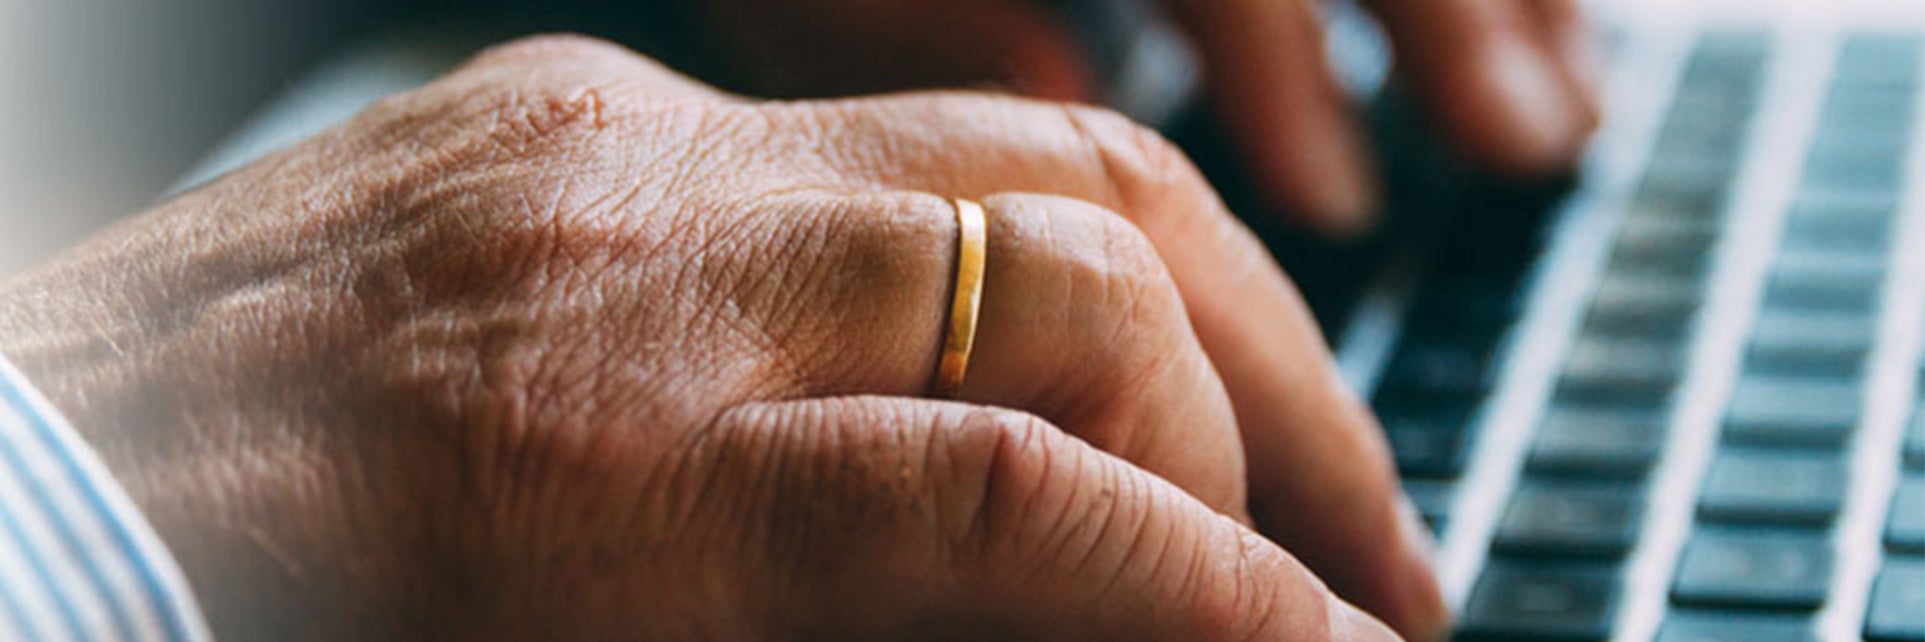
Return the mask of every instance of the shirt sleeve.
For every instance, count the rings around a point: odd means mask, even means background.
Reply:
[[[145,642],[210,640],[205,624],[180,570],[145,519],[92,450],[4,357],[0,357],[0,640]]]

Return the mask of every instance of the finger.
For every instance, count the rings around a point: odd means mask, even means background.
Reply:
[[[886,3],[861,0],[819,0],[811,3],[786,0],[742,0],[701,4],[707,21],[738,58],[738,65],[761,89],[785,96],[842,95],[889,90],[992,84],[1033,95],[1072,100],[1087,99],[1091,92],[1090,73],[1070,32],[1052,15],[1033,3],[1016,0],[900,0]]]
[[[1234,135],[1262,188],[1273,201],[1303,215],[1308,223],[1331,234],[1352,235],[1368,228],[1378,211],[1378,187],[1364,134],[1329,66],[1317,17],[1307,0],[1165,0],[1199,47],[1212,95],[1223,120]]]
[[[1179,293],[1149,241],[1121,216],[1087,203],[1059,197],[1012,194],[983,198],[987,224],[987,262],[976,345],[959,396],[966,400],[1028,410],[1179,485],[1218,510],[1247,521],[1243,450],[1230,400],[1188,322]],[[858,394],[920,395],[929,392],[944,337],[956,267],[957,239],[954,204],[920,192],[827,193],[803,192],[767,204],[768,215],[793,232],[759,233],[789,255],[780,262],[793,266],[781,281],[799,284],[774,295],[806,304],[746,306],[774,310],[766,325],[785,329],[777,337],[799,385],[791,396]],[[800,248],[830,248],[817,256],[797,256]]]
[[[994,97],[924,95],[861,102],[862,109],[838,108],[844,120],[814,112],[809,118],[839,142],[820,154],[839,174],[894,188],[963,196],[1012,191],[1058,194],[1098,203],[1141,227],[1172,275],[1199,340],[1228,390],[1246,450],[1252,512],[1264,532],[1294,552],[1345,596],[1414,636],[1425,637],[1444,627],[1445,613],[1428,562],[1428,542],[1405,516],[1381,430],[1337,374],[1315,324],[1298,295],[1253,235],[1230,215],[1195,169],[1166,141],[1118,116],[1093,110]],[[855,150],[891,149],[887,158]]]
[[[1468,0],[1375,0],[1369,4],[1389,32],[1400,73],[1435,113],[1446,135],[1474,161],[1498,171],[1529,176],[1564,169],[1572,163],[1598,117],[1593,99],[1584,89],[1589,81],[1574,77],[1569,67],[1568,33],[1546,34],[1546,28],[1560,12],[1555,8],[1526,8],[1539,2]]]
[[[1567,82],[1592,121],[1600,119],[1602,111],[1599,83],[1602,64],[1600,46],[1582,11],[1573,0],[1522,1],[1522,7],[1536,26],[1535,33],[1544,47],[1555,54],[1562,68],[1561,78]]]
[[[1281,549],[1153,475],[1075,439],[1030,414],[947,402],[861,397],[750,405],[734,409],[719,422],[723,453],[741,453],[724,470],[770,471],[760,501],[773,509],[770,522],[748,532],[772,532],[772,554],[757,557],[795,566],[795,603],[780,609],[777,621],[789,621],[800,639],[879,638],[936,632],[959,639],[1266,640],[1396,640],[1388,629],[1329,593],[1318,580]],[[846,617],[853,604],[862,617]]]

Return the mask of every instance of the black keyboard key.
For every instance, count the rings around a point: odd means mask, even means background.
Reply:
[[[1744,128],[1719,119],[1729,115],[1711,113],[1719,110],[1714,106],[1724,102],[1722,99],[1688,95],[1681,95],[1676,107],[1688,111],[1673,111],[1660,128],[1659,139],[1653,149],[1653,156],[1657,157],[1679,154],[1730,154],[1741,144],[1746,133]],[[1642,187],[1650,187],[1675,195],[1691,190],[1709,191],[1724,185],[1688,180],[1675,180],[1663,174],[1646,174],[1638,196],[1642,199],[1646,193]],[[1716,211],[1691,210],[1682,213],[1697,216],[1714,216]]]
[[[1667,184],[1647,178],[1639,186],[1630,203],[1627,215],[1646,217],[1666,217],[1702,220],[1714,220],[1721,215],[1729,196],[1727,191],[1721,187],[1685,187]],[[1665,132],[1667,137],[1683,137],[1721,136],[1736,139],[1742,136],[1742,130],[1722,134],[1710,129],[1695,129],[1695,131]],[[1660,146],[1667,141],[1660,140]]]
[[[1722,449],[1713,460],[1702,489],[1697,514],[1706,521],[1767,524],[1821,525],[1829,523],[1839,511],[1847,482],[1847,472],[1841,457],[1832,454],[1809,452]]]
[[[1863,637],[1874,642],[1925,642],[1925,557],[1908,557],[1887,558],[1872,587]]]
[[[1714,221],[1636,216],[1624,219],[1612,249],[1610,262],[1612,274],[1648,274],[1656,276],[1682,277],[1682,281],[1690,283],[1705,270],[1712,246],[1720,230]]]
[[[1608,259],[1605,277],[1607,281],[1617,275],[1632,275],[1636,278],[1660,278],[1676,280],[1688,297],[1689,305],[1681,310],[1674,306],[1653,305],[1649,307],[1666,311],[1646,318],[1689,318],[1702,296],[1699,292],[1703,277],[1708,274],[1711,255],[1707,252],[1691,252],[1665,246],[1620,244],[1614,246]],[[1662,303],[1656,299],[1640,303]]]
[[[1855,160],[1823,163],[1808,163],[1805,184],[1816,187],[1833,187],[1841,189],[1869,191],[1897,191],[1902,184],[1903,164],[1896,159],[1876,159],[1860,158]]]
[[[1817,374],[1833,377],[1852,377],[1861,371],[1875,335],[1875,319],[1869,315],[1847,312],[1764,308],[1755,323],[1747,350],[1746,370],[1781,375]]]
[[[1600,388],[1577,385],[1560,380],[1554,391],[1552,404],[1559,405],[1622,409],[1629,411],[1655,412],[1670,407],[1674,389],[1664,388]]]
[[[1527,468],[1533,472],[1603,476],[1624,478],[1642,474],[1655,463],[1665,434],[1668,420],[1664,412],[1595,408],[1577,408],[1565,406],[1551,409],[1537,430],[1527,460]]]
[[[1384,429],[1400,472],[1412,477],[1454,477],[1462,471],[1468,453],[1470,410],[1454,403],[1422,404],[1421,403],[1398,404],[1394,410],[1380,410]]]
[[[1884,539],[1885,546],[1890,550],[1909,553],[1925,553],[1925,474],[1913,473],[1902,476],[1894,493],[1887,518]]]
[[[1873,193],[1808,186],[1801,186],[1794,198],[1794,203],[1789,213],[1788,226],[1798,226],[1804,221],[1826,224],[1858,226],[1875,224],[1868,221],[1890,220],[1898,206],[1899,195],[1891,193]],[[1841,155],[1865,155],[1866,149],[1842,150]]]
[[[1773,376],[1747,373],[1737,383],[1730,400],[1723,433],[1724,439],[1733,444],[1836,446],[1842,444],[1857,425],[1864,394],[1855,379],[1847,378]]]
[[[1824,153],[1808,157],[1805,169],[1804,184],[1812,187],[1874,192],[1896,192],[1901,185],[1904,166],[1899,156],[1854,155],[1848,156],[1836,153]],[[1875,124],[1876,117],[1860,115],[1857,122],[1851,122],[1841,129],[1863,128],[1891,132],[1908,128],[1909,121],[1890,122],[1883,124]],[[1818,134],[1821,139],[1835,129],[1822,124]],[[1878,109],[1877,105],[1870,105],[1870,109]],[[1861,108],[1867,105],[1853,105]]]
[[[1810,618],[1802,615],[1768,612],[1732,610],[1678,609],[1668,614],[1657,635],[1656,642],[1816,642],[1817,638]]]
[[[1666,124],[1679,123],[1704,123],[1716,126],[1721,131],[1741,130],[1733,120],[1741,121],[1755,109],[1756,103],[1755,96],[1742,85],[1711,85],[1698,75],[1687,73],[1687,77],[1691,82],[1678,88],[1666,119]],[[1731,144],[1715,148],[1729,157],[1735,154],[1736,150]],[[1667,147],[1677,148],[1684,145],[1674,144]],[[1720,117],[1725,120],[1713,120],[1712,117]]]
[[[1925,468],[1925,409],[1915,412],[1908,429],[1903,448],[1903,455],[1906,466],[1914,468]]]
[[[1846,127],[1865,128],[1883,128],[1894,131],[1903,130],[1911,124],[1917,96],[1917,87],[1894,86],[1880,87],[1847,85],[1834,87],[1827,97],[1824,109],[1824,120],[1838,123]]]
[[[1867,128],[1842,129],[1838,128],[1829,128],[1822,131],[1812,142],[1808,155],[1821,158],[1897,158],[1906,155],[1908,141],[1906,137],[1895,135],[1891,132]],[[1832,185],[1807,183],[1798,187],[1801,193],[1827,193],[1831,194],[1858,193],[1856,199],[1869,202],[1884,198],[1896,200],[1898,192],[1894,190],[1860,190],[1841,185]]]
[[[1408,315],[1407,337],[1470,342],[1465,338],[1473,336],[1494,338],[1521,315],[1522,307],[1518,284],[1512,280],[1479,278],[1438,278],[1425,282],[1414,297]]]
[[[1701,303],[1701,283],[1697,280],[1650,274],[1614,273],[1602,277],[1592,295],[1586,321],[1603,331],[1615,335],[1640,334],[1633,331],[1612,331],[1616,326],[1628,326],[1627,330],[1650,325],[1682,326],[1689,323]]]
[[[1682,376],[1684,368],[1683,348],[1678,341],[1590,336],[1581,336],[1572,347],[1564,368],[1560,385],[1609,395],[1626,394],[1646,394],[1673,389]]]
[[[1880,33],[1876,34],[1853,34],[1845,40],[1840,50],[1834,83],[1843,86],[1911,86],[1917,83],[1921,45],[1919,37],[1907,34]]]
[[[1469,399],[1485,396],[1494,386],[1497,368],[1492,346],[1479,342],[1441,341],[1413,338],[1402,342],[1386,367],[1383,377],[1384,394],[1394,396],[1418,396]]]
[[[1746,132],[1743,120],[1756,104],[1747,97],[1710,87],[1684,85],[1674,96],[1674,101],[1662,124],[1652,156],[1658,158],[1676,155],[1698,156],[1730,156],[1736,153]],[[1695,182],[1679,181],[1698,177],[1677,177],[1667,174],[1646,172],[1645,180],[1688,185],[1707,185],[1702,180]]]
[[[1444,246],[1460,250],[1446,255],[1435,255],[1428,269],[1435,278],[1511,280],[1524,273],[1542,248],[1536,236],[1541,232],[1538,226],[1519,222],[1515,217],[1519,214],[1538,215],[1470,202],[1461,204],[1464,208],[1487,216],[1463,217],[1454,220],[1438,242]],[[1508,216],[1510,220],[1497,220]]]
[[[1507,505],[1493,538],[1493,549],[1506,554],[1537,556],[1601,558],[1621,558],[1629,551],[1641,522],[1643,499],[1641,487],[1627,484],[1590,482],[1544,482],[1527,478],[1522,481]]]
[[[1680,604],[1698,606],[1815,610],[1824,601],[1832,573],[1832,553],[1827,536],[1820,532],[1750,530],[1704,530],[1694,534],[1682,553],[1671,590],[1671,601]]]
[[[1670,180],[1686,184],[1720,185],[1729,182],[1736,174],[1737,165],[1729,155],[1713,153],[1709,150],[1688,150],[1695,153],[1672,153],[1653,155],[1645,168],[1645,173],[1665,176]],[[1674,147],[1665,151],[1683,151]]]
[[[1817,189],[1802,195],[1787,215],[1782,246],[1796,250],[1816,250],[1823,249],[1842,250],[1883,251],[1889,247],[1894,224],[1892,209],[1896,203],[1886,199],[1872,199],[1853,196],[1862,192]],[[1857,150],[1848,150],[1837,155],[1855,157],[1860,155]]]
[[[1814,308],[1870,312],[1882,285],[1886,259],[1883,254],[1855,252],[1781,252],[1777,257],[1766,284],[1765,303],[1768,307]]]
[[[1819,137],[1827,130],[1863,130],[1870,129],[1885,130],[1902,139],[1911,125],[1916,96],[1916,88],[1900,86],[1867,86],[1835,85],[1827,95],[1819,119]]]
[[[1540,640],[1550,642],[1596,642],[1609,638],[1617,605],[1620,582],[1612,565],[1565,563],[1531,563],[1499,559],[1488,565],[1478,580],[1465,607],[1459,640]]]

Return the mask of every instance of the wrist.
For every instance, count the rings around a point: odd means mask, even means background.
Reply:
[[[87,260],[56,265],[0,282],[0,351],[69,421],[140,510],[182,570],[215,632],[232,639],[379,639],[373,631],[330,631],[312,620],[324,603],[349,604],[347,576],[388,577],[389,566],[377,568],[374,561],[394,559],[369,538],[352,536],[355,503],[346,500],[342,455],[318,447],[317,423],[287,411],[287,402],[249,393],[228,355],[214,354],[186,328],[164,331],[169,312],[143,308],[141,298],[125,295],[113,277],[89,278],[83,271],[118,274],[120,257],[96,253]],[[362,565],[352,569],[331,568],[350,558]]]

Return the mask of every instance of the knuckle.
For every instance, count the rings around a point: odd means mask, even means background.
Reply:
[[[486,134],[485,141],[495,154],[488,155],[519,159],[544,157],[591,136],[608,127],[620,93],[610,78],[582,78],[532,83],[495,93],[492,101],[482,109],[481,128]]]
[[[1152,241],[1135,225],[1117,214],[1105,210],[1091,215],[1094,239],[1106,258],[1106,275],[1111,282],[1124,289],[1135,298],[1154,299],[1174,293],[1172,279]]]
[[[773,542],[806,564],[810,559],[832,567],[888,548],[904,553],[926,539],[915,535],[918,524],[926,523],[931,508],[927,480],[926,433],[888,429],[913,420],[907,413],[839,401],[777,404],[771,410],[732,412],[725,422],[719,457],[725,472],[712,477],[723,480],[758,480],[747,495],[762,498],[758,510],[768,523],[759,531],[774,537],[805,538],[807,547],[794,549],[795,541]],[[837,533],[835,538],[811,537],[823,533]]]
[[[1172,603],[1181,605],[1184,616],[1183,627],[1195,639],[1243,641],[1294,638],[1327,629],[1328,609],[1316,579],[1303,572],[1289,555],[1258,533],[1239,526],[1220,515],[1211,514],[1198,551],[1191,557],[1178,559],[1188,567],[1162,569],[1166,578],[1173,578],[1176,583],[1163,585]],[[1299,577],[1310,580],[1308,584],[1298,582]]]
[[[1159,133],[1111,110],[1083,105],[1064,105],[1065,119],[1086,144],[1094,150],[1112,187],[1124,201],[1134,204],[1161,197],[1200,182],[1200,175],[1180,148]]]
[[[1050,241],[1043,245],[1052,269],[1068,281],[1068,290],[1075,299],[1070,313],[1095,317],[1077,320],[1076,326],[1087,329],[1103,346],[1120,337],[1156,330],[1176,321],[1181,314],[1181,301],[1174,281],[1152,242],[1135,224],[1110,211],[1081,202],[1064,202],[1050,208],[1054,212],[1045,219],[1048,229],[1038,235]]]
[[[937,427],[947,438],[946,456],[962,477],[961,482],[949,487],[960,495],[952,503],[946,529],[960,549],[982,555],[1011,536],[1026,510],[1044,491],[1053,467],[1064,465],[1051,434],[1056,430],[1036,416],[1020,412],[979,406],[952,418],[953,425]]]
[[[970,485],[982,490],[979,508],[991,510],[1004,506],[1019,505],[1034,492],[1037,481],[1046,475],[1053,449],[1050,438],[1054,428],[1038,417],[1026,413],[990,407],[973,407],[954,419],[955,425],[944,432],[954,435],[950,445],[955,451],[954,459],[976,473],[979,483]]]
[[[694,509],[690,515],[725,514],[707,531],[723,534],[722,546],[767,572],[795,578],[813,591],[781,598],[802,601],[801,607],[831,611],[845,607],[838,600],[923,602],[950,591],[950,578],[961,579],[975,564],[953,564],[959,540],[940,529],[968,521],[977,493],[956,491],[983,477],[980,468],[961,459],[988,457],[1001,426],[1017,426],[1010,411],[984,411],[964,417],[911,404],[878,403],[872,398],[757,405],[763,410],[731,410],[713,433],[711,452],[698,475],[715,487],[690,489],[686,496],[703,504],[727,506],[727,510]]]
[[[516,66],[574,61],[601,61],[634,59],[635,54],[619,45],[597,38],[576,34],[542,34],[523,37],[483,49],[470,60],[468,67],[483,67],[501,65]]]
[[[1018,196],[994,200],[1005,235],[1013,236],[1004,246],[1026,248],[1010,259],[990,259],[1024,280],[1009,287],[1030,293],[1027,297],[1055,297],[1061,304],[1016,316],[1017,322],[1045,327],[1055,341],[1056,363],[1101,362],[1113,367],[1069,370],[1050,394],[1061,403],[1080,405],[1104,401],[1108,395],[1131,393],[1187,376],[1173,368],[1187,363],[1192,351],[1187,312],[1176,282],[1147,236],[1131,222],[1108,210],[1080,201],[1044,196]],[[992,274],[984,296],[993,296],[1004,283]],[[992,240],[999,234],[992,223]]]
[[[1278,579],[1302,575],[1288,555],[1261,535],[1238,527],[1237,561],[1227,582],[1203,589],[1203,593],[1215,593],[1216,597],[1206,599],[1198,612],[1207,615],[1203,626],[1218,633],[1224,640],[1248,640],[1271,639],[1286,633],[1327,630],[1327,612],[1325,600],[1317,599],[1298,607],[1283,598],[1289,584]]]
[[[1025,586],[1070,575],[1120,575],[1141,555],[1150,554],[1166,534],[1156,529],[1148,511],[1159,502],[1157,491],[1102,466],[1087,449],[1058,429],[1033,415],[1006,411],[980,411],[962,422],[972,456],[956,456],[974,461],[972,483],[956,486],[972,490],[973,510],[956,513],[967,517],[966,525],[952,530],[954,574],[965,583],[979,588]]]
[[[509,158],[526,157],[522,152],[554,148],[540,143],[553,140],[577,143],[616,124],[662,131],[692,131],[722,111],[714,108],[723,104],[698,84],[680,76],[660,64],[613,43],[579,35],[541,35],[490,47],[433,86],[435,94],[458,106],[454,111],[470,129],[488,134],[479,140],[510,152]],[[657,150],[670,143],[649,136],[640,143],[628,139],[620,149],[634,151]]]

